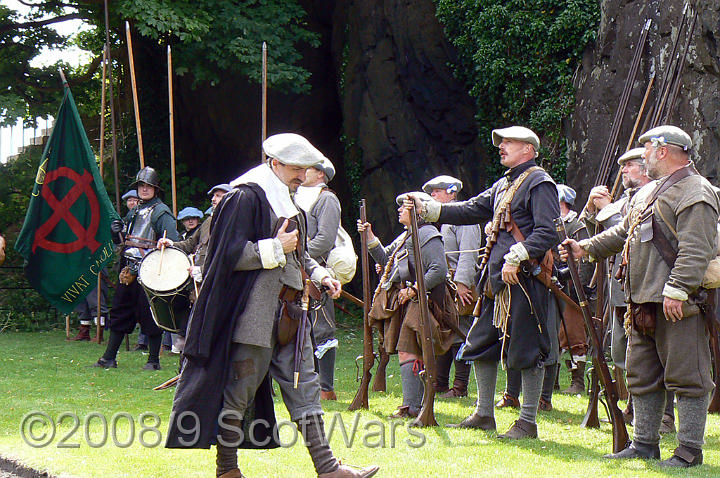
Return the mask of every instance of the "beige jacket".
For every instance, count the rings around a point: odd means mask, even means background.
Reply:
[[[673,268],[668,267],[654,244],[651,217],[636,227],[629,238],[629,259],[625,283],[625,298],[635,303],[662,302],[664,297],[685,300],[699,287],[710,260],[715,257],[717,249],[717,224],[720,211],[720,203],[714,189],[706,179],[699,175],[692,175],[682,179],[662,193],[655,202],[652,209],[662,231],[678,254]],[[580,243],[594,257],[603,258],[622,251],[629,229],[638,215],[642,213],[659,180],[643,187],[631,200],[629,211],[621,223],[592,238]]]

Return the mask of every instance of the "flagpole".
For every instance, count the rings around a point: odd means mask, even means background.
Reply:
[[[266,42],[263,42],[262,49],[262,118],[261,133],[262,139],[261,144],[264,142],[267,136],[267,47]],[[261,145],[261,161],[265,163],[266,157]]]
[[[167,51],[168,83],[169,105],[169,119],[170,141],[171,180],[172,188],[172,195],[173,215],[177,218],[177,205],[176,182],[175,157],[174,124],[173,83],[172,58],[171,47],[168,44]]]
[[[61,78],[62,83],[64,88],[69,88],[68,83],[62,70],[62,68],[58,68],[59,73]]]
[[[135,74],[134,61],[130,28],[128,20],[125,23],[129,62],[133,100],[135,113],[135,117],[140,165],[141,170],[145,167],[142,138],[139,107],[139,106]]]
[[[115,187],[115,204],[117,213],[120,214],[121,209],[120,206],[121,201],[119,180],[119,176],[117,156],[117,151],[116,130],[114,100],[113,86],[112,59],[110,47],[109,22],[109,15],[108,0],[104,0],[105,33],[106,37],[105,47],[107,55],[108,73],[109,78],[108,89],[109,89],[110,105],[112,148],[113,163]]]
[[[105,121],[106,99],[107,50],[104,46],[103,51],[103,67],[102,72],[101,95],[100,131],[99,162],[99,170],[100,176],[104,184],[104,159],[105,137]],[[96,295],[96,335],[93,341],[99,344],[103,342],[102,333],[102,328],[100,316],[101,302],[101,272],[97,275]]]

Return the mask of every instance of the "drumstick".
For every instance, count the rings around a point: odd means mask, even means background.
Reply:
[[[197,285],[197,281],[195,281],[193,277],[193,282],[194,288],[196,295],[196,301],[199,294]],[[195,267],[194,258],[195,255],[193,254],[192,253],[189,257],[191,262],[191,266],[194,267]]]
[[[161,271],[163,259],[164,252],[165,248],[165,244],[163,243],[161,247],[161,251],[158,269],[158,275],[161,275]],[[165,230],[163,235],[163,239],[166,239],[167,231],[168,230]]]

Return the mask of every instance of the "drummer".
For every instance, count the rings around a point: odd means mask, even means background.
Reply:
[[[210,215],[202,224],[199,228],[199,232],[195,232],[188,238],[182,241],[176,242],[168,238],[160,238],[157,244],[157,248],[168,246],[173,246],[191,255],[193,266],[190,271],[193,278],[198,284],[202,281],[202,270],[210,237],[210,232],[212,220],[212,212],[226,193],[232,189],[229,184],[218,184],[208,191],[212,205]],[[173,337],[173,347],[177,349],[182,353],[184,346],[184,340],[185,332],[183,329],[180,333],[178,338]],[[191,299],[194,303],[195,297],[195,289],[191,290]]]
[[[109,316],[110,335],[105,353],[93,366],[107,368],[117,368],[116,356],[125,334],[131,333],[138,322],[149,340],[149,353],[147,363],[143,366],[143,370],[160,370],[159,355],[162,337],[162,331],[153,320],[146,294],[137,280],[138,266],[143,256],[151,249],[158,238],[164,236],[177,241],[179,237],[176,227],[176,221],[169,208],[157,195],[162,191],[159,185],[159,176],[153,168],[145,167],[137,173],[135,182],[140,202],[132,211],[126,225],[118,220],[111,225],[114,234],[119,234],[124,229],[128,232],[123,245],[123,253],[121,258],[119,280]]]

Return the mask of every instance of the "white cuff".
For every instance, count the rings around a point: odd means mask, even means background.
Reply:
[[[662,295],[671,299],[679,300],[680,301],[684,301],[688,300],[688,294],[681,289],[672,286],[666,283],[663,289]]]
[[[438,221],[441,211],[441,203],[432,199],[427,201],[423,201],[423,212],[421,216],[425,222],[433,223]]]
[[[513,266],[519,266],[522,261],[529,259],[529,255],[526,249],[522,243],[514,243],[510,248],[508,253],[504,257],[505,262]]]
[[[315,282],[322,284],[322,280],[326,278],[333,278],[327,269],[321,266],[315,268],[312,273],[310,278]]]
[[[596,262],[597,258],[595,257],[588,251],[590,243],[590,239],[584,239],[579,241],[578,240],[578,245],[584,250],[588,253],[587,258],[588,262]]]
[[[276,238],[258,240],[258,248],[262,265],[264,269],[273,269],[277,267],[284,267],[286,264],[286,259],[283,251],[281,242]]]
[[[375,237],[372,241],[369,241],[367,245],[368,249],[374,248],[380,245],[381,242],[380,242],[379,238]]]

